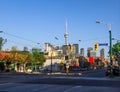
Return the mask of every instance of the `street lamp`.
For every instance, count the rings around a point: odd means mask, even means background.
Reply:
[[[51,75],[52,73],[52,62],[53,50],[51,53]]]
[[[57,37],[55,37],[55,40],[59,40],[59,38]],[[60,50],[60,46],[58,46],[58,50]]]
[[[80,43],[79,45],[79,54],[80,52]],[[81,41],[82,40],[79,40],[79,44]]]
[[[109,46],[110,44],[109,53],[110,59],[111,71],[111,76],[112,74],[112,70],[113,72],[112,66],[112,62],[113,64],[112,59],[112,36],[111,29],[112,25],[109,23],[105,23],[99,20],[97,20],[96,23],[100,23],[106,25],[108,27],[109,31]]]
[[[58,52],[58,55],[61,60],[61,53],[62,55],[61,46],[60,45],[56,46],[59,48],[57,48]],[[55,40],[59,41],[59,38],[57,37],[55,37]]]
[[[0,33],[3,33],[3,31],[0,31]]]

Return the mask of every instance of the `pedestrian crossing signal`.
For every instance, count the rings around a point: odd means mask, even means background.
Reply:
[[[98,51],[99,44],[97,43],[95,43],[94,46],[94,50],[97,51]]]

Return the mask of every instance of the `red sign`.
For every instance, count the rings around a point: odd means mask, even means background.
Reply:
[[[89,57],[89,60],[90,64],[94,64],[94,57]]]

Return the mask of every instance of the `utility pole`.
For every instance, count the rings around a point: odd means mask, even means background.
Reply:
[[[110,77],[114,76],[113,75],[113,68],[112,64],[113,66],[112,57],[112,34],[111,30],[112,26],[110,23],[105,23],[98,20],[97,19],[96,23],[100,23],[106,25],[109,29],[109,46],[110,44],[109,51],[110,63],[111,73]]]

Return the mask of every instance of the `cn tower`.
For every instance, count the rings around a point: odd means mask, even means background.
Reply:
[[[65,32],[64,36],[65,38],[65,45],[68,45],[68,25],[66,20]]]

